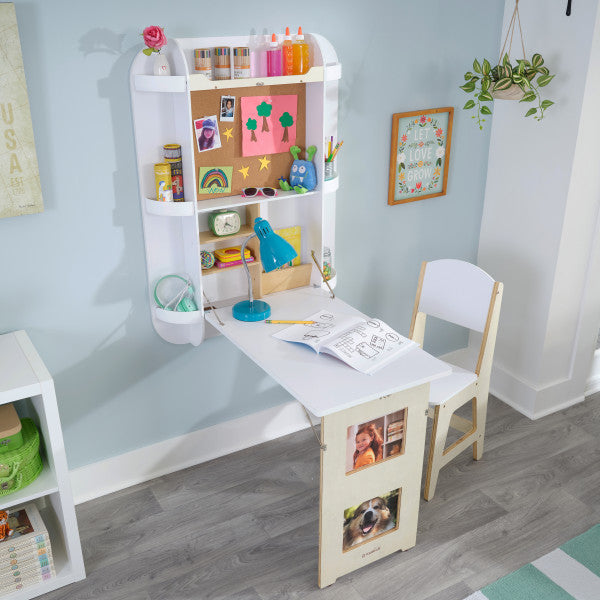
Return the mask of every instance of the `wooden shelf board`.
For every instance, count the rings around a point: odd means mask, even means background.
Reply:
[[[235,234],[230,235],[226,236],[218,236],[214,235],[211,231],[204,231],[199,233],[200,240],[200,244],[202,245],[224,241],[232,240],[249,237],[254,232],[253,228],[249,225],[242,225],[239,231]]]

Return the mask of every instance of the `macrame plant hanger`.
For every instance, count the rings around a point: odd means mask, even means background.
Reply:
[[[505,50],[510,37],[507,53],[509,58],[512,47],[513,36],[516,24],[518,23],[523,55],[523,59],[526,60],[526,55],[525,51],[523,35],[518,7],[519,0],[516,0],[515,6],[506,34],[497,64],[502,67],[502,61],[505,54]],[[497,99],[519,100],[524,96],[524,92],[517,84],[512,84],[509,88],[492,92],[492,96]]]

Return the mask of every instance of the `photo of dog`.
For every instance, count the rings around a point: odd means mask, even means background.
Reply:
[[[351,509],[347,509],[346,514],[350,511],[344,523],[343,546],[344,551],[365,541],[369,540],[395,528],[399,489],[387,495],[388,501],[381,497],[376,497],[362,503],[351,512]]]

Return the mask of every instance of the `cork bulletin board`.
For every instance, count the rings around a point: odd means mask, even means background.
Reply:
[[[259,97],[296,97],[296,113],[293,120],[295,138],[290,136],[289,141],[305,150],[306,97],[304,84],[293,85],[255,86],[244,88],[229,88],[191,92],[192,128],[194,135],[194,161],[198,188],[202,188],[202,193],[196,188],[196,198],[200,201],[223,196],[239,195],[244,187],[269,187],[279,188],[278,181],[280,177],[288,178],[293,158],[288,150],[278,153],[262,153],[250,156],[244,156],[243,147],[243,137],[247,140],[250,133],[260,137],[265,124],[261,116],[253,120],[248,128],[248,119],[243,120],[242,98]],[[214,148],[199,151],[200,141],[196,139],[196,131],[200,131],[201,121],[208,119],[216,122],[218,138]],[[234,101],[234,116],[222,117],[226,97],[232,97]],[[286,121],[277,123],[280,116],[274,109],[268,118],[271,128],[274,129],[273,124],[279,127],[278,135]],[[227,188],[222,187],[227,182]]]

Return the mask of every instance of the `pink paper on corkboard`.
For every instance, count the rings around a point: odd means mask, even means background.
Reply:
[[[242,156],[249,156],[264,155],[288,152],[290,147],[296,143],[297,95],[278,95],[276,96],[254,96],[241,98],[242,148]]]

